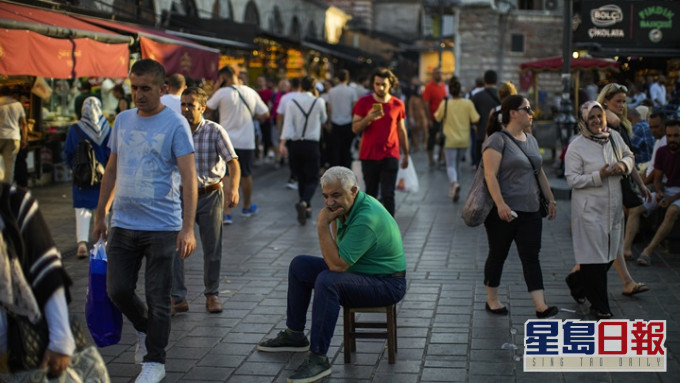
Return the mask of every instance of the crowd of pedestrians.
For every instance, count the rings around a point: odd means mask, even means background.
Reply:
[[[349,71],[339,70],[336,79],[320,82],[310,76],[280,80],[275,88],[266,76],[257,77],[257,90],[246,85],[238,70],[228,65],[220,69],[213,87],[189,85],[181,74],[167,75],[162,65],[148,58],[133,64],[129,78],[131,97],[116,87],[117,115],[112,129],[104,116],[101,101],[85,86],[78,102],[79,121],[69,128],[65,152],[71,166],[80,140],[91,140],[97,162],[107,165],[101,182],[86,188],[74,185],[77,255],[84,258],[91,239],[108,239],[108,295],[138,332],[134,360],[143,366],[135,382],[160,382],[165,376],[166,351],[174,315],[189,311],[183,261],[196,250],[194,227],[197,223],[203,252],[205,310],[213,315],[224,311],[219,296],[223,224],[235,224],[231,209],[242,203],[241,216],[252,220],[260,208],[253,202],[253,167],[268,159],[277,170],[287,162],[290,175],[287,187],[298,189],[298,197],[290,204],[302,226],[315,215],[321,257],[299,255],[289,265],[286,330],[256,345],[263,352],[309,352],[288,382],[313,382],[332,373],[327,354],[341,307],[385,306],[398,303],[406,293],[406,261],[400,232],[395,219],[395,187],[399,170],[408,168],[410,152],[425,147],[430,171],[444,164],[449,181],[449,197],[456,204],[461,196],[461,166],[466,159],[483,177],[493,205],[484,221],[489,247],[483,278],[486,289],[485,309],[491,315],[509,315],[498,293],[505,262],[513,242],[517,248],[527,289],[533,301],[537,319],[557,316],[559,309],[547,303],[540,258],[543,217],[555,219],[557,204],[543,167],[543,157],[532,129],[535,108],[508,82],[499,83],[495,71],[486,71],[471,92],[465,92],[459,78],[452,76],[446,82],[437,67],[424,87],[417,78],[400,90],[400,82],[390,70],[379,68],[366,78],[366,86],[352,81]],[[603,86],[596,98],[578,108],[578,133],[565,149],[565,176],[573,192],[571,224],[576,266],[564,275],[572,296],[579,305],[588,302],[594,318],[607,319],[613,316],[608,300],[607,272],[613,264],[622,282],[624,295],[633,296],[651,288],[633,279],[625,261],[634,258],[638,265],[650,266],[655,248],[671,231],[680,210],[680,121],[667,118],[667,94],[662,76],[648,85],[649,98],[616,82]],[[70,279],[55,265],[52,285],[33,289],[50,321],[63,322]],[[631,247],[644,216],[660,207],[667,211],[650,244],[635,258]],[[68,333],[56,339],[46,358],[50,371],[61,374],[74,351]],[[621,178],[628,175],[641,191],[642,204],[624,209]],[[25,118],[17,112],[9,124],[23,139]],[[135,289],[142,263],[145,267],[144,300]],[[7,188],[0,190],[0,198],[30,198]],[[323,203],[314,209],[313,198],[320,184]],[[47,255],[25,254],[28,265]],[[95,210],[93,238],[87,233]],[[13,112],[10,98],[0,105]],[[305,324],[311,304],[311,327]]]

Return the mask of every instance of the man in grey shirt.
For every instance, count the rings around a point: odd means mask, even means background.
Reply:
[[[355,136],[352,130],[352,111],[354,104],[358,99],[357,94],[348,84],[349,80],[349,72],[343,69],[339,71],[338,76],[340,83],[328,91],[328,96],[331,126],[330,152],[329,159],[330,166],[343,166],[351,169],[351,144]]]

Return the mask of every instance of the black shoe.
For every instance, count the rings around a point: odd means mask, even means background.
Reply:
[[[276,338],[266,340],[259,343],[256,348],[260,351],[271,352],[303,352],[309,350],[309,342],[306,336],[302,336],[299,340],[294,337],[286,330],[279,332]]]
[[[582,290],[578,285],[577,280],[576,282],[577,276],[577,272],[573,272],[568,275],[565,279],[570,291],[572,298],[579,304],[583,304],[586,300],[585,295]]]
[[[331,374],[331,366],[326,356],[310,353],[308,356],[289,378],[287,379],[287,383],[311,383]]]
[[[486,312],[487,311],[493,314],[500,315],[507,315],[509,312],[507,308],[508,307],[504,307],[496,309],[491,309],[487,302],[485,305]]]
[[[297,212],[297,219],[300,224],[304,226],[306,224],[307,216],[307,203],[303,201],[301,201],[295,205]]]
[[[540,319],[545,319],[553,317],[558,314],[559,310],[556,306],[551,306],[543,312],[536,311],[536,317]]]
[[[605,319],[611,319],[613,316],[614,315],[610,312],[606,313],[602,312],[595,308],[591,307],[590,310],[591,314],[593,314],[598,320]]]

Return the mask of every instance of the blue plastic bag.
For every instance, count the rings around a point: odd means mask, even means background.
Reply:
[[[116,344],[121,340],[122,324],[122,315],[120,311],[110,300],[107,294],[106,283],[107,265],[106,244],[101,238],[94,246],[90,254],[90,260],[89,279],[86,303],[86,321],[91,334],[97,346],[102,347]]]

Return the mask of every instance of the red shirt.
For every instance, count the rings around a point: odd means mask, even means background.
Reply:
[[[272,100],[274,93],[271,89],[267,88],[263,88],[265,89],[258,89],[257,92],[264,103],[270,106],[270,103]]]
[[[666,187],[675,187],[680,186],[680,153],[675,153],[671,152],[668,146],[662,146],[657,151],[654,162],[654,168],[662,171],[667,178]]]
[[[434,121],[434,115],[440,104],[447,94],[447,90],[444,83],[439,84],[431,80],[426,86],[422,96],[423,100],[429,103],[430,118]]]
[[[405,119],[405,110],[404,103],[393,95],[388,102],[382,104],[384,113],[383,117],[374,121],[366,127],[362,134],[359,157],[360,160],[381,160],[385,158],[400,158],[398,129],[400,122]],[[359,98],[355,105],[352,113],[363,118],[369,113],[374,103],[378,103],[371,94]]]

